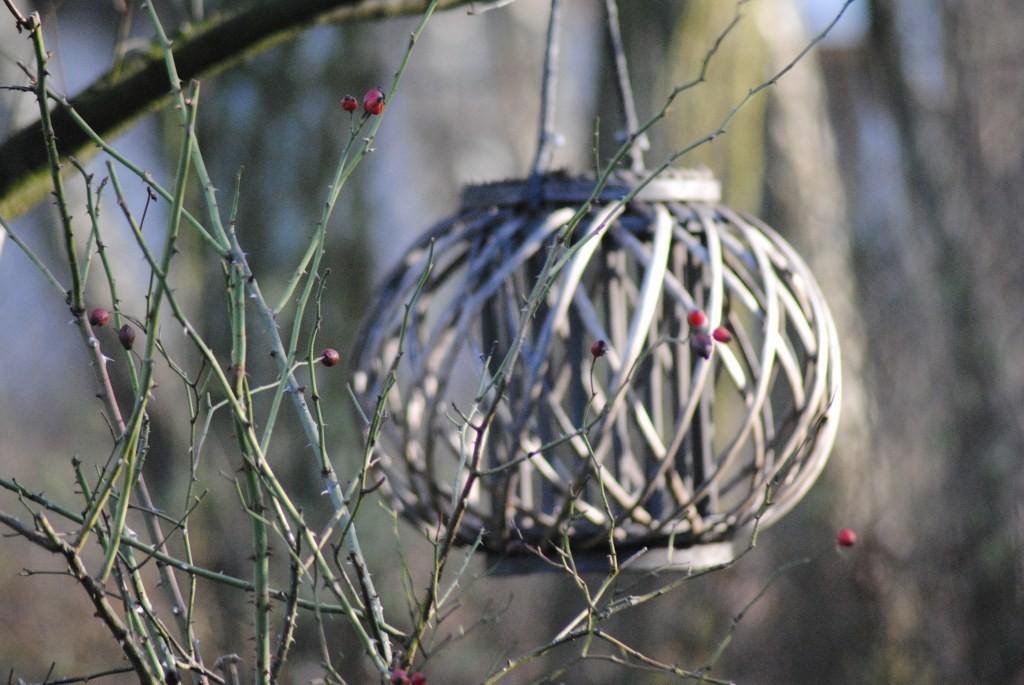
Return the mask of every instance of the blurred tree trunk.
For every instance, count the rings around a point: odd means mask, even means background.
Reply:
[[[1024,323],[1023,292],[1019,262],[1024,240],[1018,225],[1024,204],[1024,128],[1019,117],[1023,108],[1024,18],[1016,1],[929,3],[909,8],[891,0],[876,0],[869,53],[877,100],[893,124],[906,183],[907,223],[894,223],[865,240],[866,263],[886,264],[890,272],[874,269],[877,280],[861,279],[866,293],[872,295],[871,339],[877,341],[876,382],[892,392],[878,392],[875,464],[892,477],[878,482],[877,502],[888,521],[876,527],[888,552],[879,566],[879,596],[904,608],[892,614],[893,647],[918,675],[931,673],[935,682],[979,683],[1019,682],[1024,672],[1021,576],[1022,498],[1021,455],[1024,451],[1024,361],[1019,342]],[[922,38],[937,50],[921,55]],[[898,386],[885,379],[903,378]]]
[[[771,45],[752,13],[732,3],[689,2],[684,4],[670,40],[658,93],[661,98],[674,87],[697,78],[708,51],[738,13],[743,18],[729,32],[711,60],[705,82],[682,94],[673,105],[668,125],[656,132],[654,144],[661,154],[684,146],[718,128],[727,114],[746,94],[769,76]],[[739,210],[758,212],[761,205],[765,166],[765,120],[767,97],[758,97],[749,102],[742,113],[732,122],[726,135],[696,149],[681,162],[688,167],[708,167],[722,183],[725,201]],[[650,161],[657,164],[660,155],[655,153]]]

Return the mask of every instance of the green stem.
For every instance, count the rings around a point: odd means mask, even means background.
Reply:
[[[116,559],[121,532],[125,524],[132,491],[136,475],[135,460],[138,454],[138,440],[147,415],[147,410],[152,388],[155,384],[154,363],[160,327],[160,314],[167,290],[165,281],[163,286],[158,285],[150,295],[150,307],[147,317],[147,334],[142,363],[143,370],[133,412],[128,422],[127,439],[122,443],[124,447],[123,456],[125,478],[121,488],[120,497],[113,523],[112,539],[114,543],[108,548],[100,577],[105,582]],[[193,145],[199,88],[198,84],[192,84],[186,110],[186,121],[175,180],[175,191],[169,217],[159,272],[166,277],[176,252],[176,246],[181,220]]]
[[[72,314],[79,319],[86,311],[83,282],[69,209],[61,171],[62,166],[48,103],[47,90],[47,67],[49,56],[45,48],[41,24],[38,13],[33,13],[27,21],[36,55],[37,71],[36,91],[48,164],[59,215],[71,279],[71,289],[67,296]]]
[[[164,566],[179,570],[191,576],[252,593],[255,588],[251,582],[202,567],[185,560],[174,557],[161,550],[158,546],[149,545],[126,532],[121,539],[121,544],[139,551],[147,557],[154,559]],[[0,478],[0,486],[27,500],[35,503],[71,522],[81,524],[84,520],[81,515],[26,489],[16,482]],[[298,605],[303,609],[319,611],[332,614],[342,614],[347,612],[348,608],[338,605],[323,605],[304,599],[298,599]],[[85,494],[89,496],[87,484],[83,475],[76,469],[77,481]],[[288,598],[284,591],[271,590],[271,598],[285,602]]]

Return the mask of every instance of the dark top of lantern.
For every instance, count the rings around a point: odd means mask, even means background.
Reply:
[[[707,170],[679,170],[669,169],[650,180],[637,192],[633,200],[639,202],[699,202],[718,203],[721,198],[721,185]],[[512,180],[468,186],[463,193],[462,208],[502,206],[516,206],[530,202],[531,184],[529,180]],[[571,176],[564,172],[555,172],[542,177],[536,188],[540,196],[538,204],[582,204],[590,199],[597,180],[592,176]],[[643,182],[645,177],[629,172],[619,172],[611,177],[597,198],[598,202],[614,202],[620,200]]]

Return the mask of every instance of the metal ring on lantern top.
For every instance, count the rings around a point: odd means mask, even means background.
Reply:
[[[768,527],[798,503],[821,472],[834,441],[839,408],[840,364],[836,329],[818,285],[797,253],[766,224],[719,204],[719,184],[707,174],[668,171],[645,186],[626,204],[621,203],[638,179],[622,175],[607,185],[572,238],[578,247],[528,323],[518,361],[509,369],[503,396],[497,400],[490,380],[516,338],[524,306],[557,233],[592,194],[595,180],[551,173],[538,186],[515,182],[471,186],[458,213],[429,230],[408,252],[380,289],[353,359],[355,391],[371,405],[384,388],[403,340],[378,447],[387,487],[400,513],[433,537],[444,527],[467,480],[476,434],[464,417],[477,400],[497,404],[456,539],[461,545],[479,542],[505,573],[548,567],[555,547],[571,549],[577,569],[607,569],[611,540],[621,560],[646,547],[630,568],[699,568],[730,561],[748,545],[753,526]],[[706,328],[691,330],[686,316],[696,308],[706,313]],[[719,325],[730,331],[730,340],[699,345]],[[608,353],[595,358],[590,345],[606,340]],[[431,258],[432,269],[415,296]]]

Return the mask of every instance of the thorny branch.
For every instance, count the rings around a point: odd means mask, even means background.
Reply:
[[[677,96],[705,82],[711,60],[740,19],[740,9],[707,51],[696,79],[673,88],[660,110],[641,124],[627,107],[628,138],[600,172],[592,196],[565,226],[521,312],[521,332],[464,419],[469,447],[455,510],[440,528],[426,590],[410,598],[414,624],[406,634],[389,625],[370,567],[358,544],[355,515],[363,498],[375,490],[366,480],[374,453],[373,430],[386,420],[383,401],[378,403],[361,465],[348,490],[344,491],[327,453],[323,414],[308,408],[295,371],[314,364],[299,361],[308,301],[319,303],[318,279],[327,223],[342,187],[370,148],[380,120],[358,122],[342,155],[320,223],[278,307],[265,301],[235,230],[225,228],[194,130],[199,85],[171,93],[182,121],[182,144],[174,186],[167,191],[104,140],[115,128],[166,97],[167,79],[177,86],[226,62],[224,55],[194,64],[188,52],[249,14],[232,15],[176,43],[163,34],[154,13],[161,53],[103,91],[108,106],[113,93],[133,103],[112,120],[99,114],[93,99],[105,83],[70,101],[47,88],[46,53],[38,15],[22,16],[12,0],[3,0],[19,31],[28,31],[36,42],[37,68],[33,90],[40,103],[40,123],[0,145],[0,157],[24,144],[30,158],[13,178],[0,173],[0,216],[10,211],[4,203],[24,192],[25,173],[44,168],[58,204],[70,277],[67,300],[90,357],[92,370],[116,444],[111,458],[93,485],[81,480],[87,505],[84,515],[65,508],[11,480],[0,479],[1,487],[79,527],[73,544],[66,543],[42,513],[33,513],[33,527],[1,511],[0,522],[23,538],[61,557],[68,571],[89,597],[99,618],[118,643],[140,682],[162,683],[176,664],[155,648],[151,636],[175,643],[159,623],[141,585],[119,614],[102,582],[125,574],[140,583],[134,549],[157,561],[175,616],[181,619],[186,606],[171,569],[185,573],[193,584],[200,578],[253,593],[260,682],[275,682],[288,655],[302,608],[313,611],[322,633],[324,613],[345,615],[382,680],[397,664],[408,669],[424,651],[425,636],[443,620],[442,606],[452,590],[441,591],[475,481],[490,472],[483,462],[484,445],[525,340],[526,323],[536,314],[561,270],[586,240],[568,240],[615,171],[630,154],[637,169],[643,165],[635,151],[648,131],[665,117]],[[159,303],[164,301],[202,358],[203,372],[225,396],[218,404],[208,400],[208,412],[224,409],[232,414],[246,478],[246,511],[253,524],[254,580],[235,579],[171,554],[159,523],[160,515],[132,461],[144,453],[146,416],[154,385],[151,374],[160,353],[173,363],[159,340]],[[124,419],[107,368],[108,362],[85,315],[86,274],[63,187],[63,155],[90,146],[102,149],[172,205],[164,251],[154,252],[125,204],[112,162],[109,173],[125,218],[150,269],[154,283],[144,324],[145,348],[139,356],[143,368],[130,417]],[[603,658],[623,666],[648,668],[710,683],[727,683],[706,675],[727,645],[745,613],[783,572],[811,560],[803,559],[781,568],[735,618],[707,666],[695,672],[652,658],[601,627],[611,617],[664,596],[694,578],[727,568],[755,547],[756,526],[749,545],[734,561],[675,579],[647,593],[616,596],[613,591],[630,560],[618,564],[613,543],[611,571],[593,588],[576,569],[569,544],[552,561],[572,576],[586,600],[586,609],[571,619],[553,639],[507,661],[487,682],[496,682],[520,666],[571,642],[583,642],[580,658]],[[319,536],[311,531],[302,512],[266,460],[275,413],[259,435],[247,369],[246,304],[254,304],[279,368],[279,377],[265,388],[292,399],[336,511]],[[232,364],[226,369],[186,315],[169,281],[177,231],[184,225],[194,230],[204,248],[224,266],[233,318]],[[788,73],[835,25],[853,0],[846,0],[830,25],[775,75],[749,91],[713,131],[670,153],[662,165],[644,175],[622,206],[681,156],[722,134],[748,102]],[[390,12],[385,3],[319,2],[313,14],[289,8],[291,23],[263,29],[275,41],[292,28],[342,12]],[[288,588],[280,591],[269,585],[270,539],[284,539],[289,559]],[[212,677],[199,658],[198,639],[174,646],[179,664],[205,683]],[[131,494],[138,495],[151,543],[140,542],[125,525]],[[107,554],[100,574],[88,570],[82,558],[83,545],[93,532],[101,539]],[[209,215],[205,223],[185,208],[186,180],[194,173]],[[417,39],[433,9],[461,5],[463,1],[430,2],[387,95],[395,92]],[[286,607],[274,660],[269,652],[271,599]],[[277,316],[299,291],[296,321],[289,337],[278,332]],[[57,290],[66,290],[23,241],[15,240]],[[548,151],[550,127],[546,117],[538,152],[537,172]],[[326,553],[332,534],[342,538],[347,553],[336,547],[333,569]],[[619,655],[589,654],[594,640],[613,646]],[[316,594],[325,587],[340,604],[326,605]],[[426,3],[408,1],[397,11],[421,10]],[[230,57],[236,58],[255,44],[243,42]],[[325,673],[336,678],[325,648]],[[314,599],[299,596],[301,589],[313,586]],[[190,507],[174,531],[184,530]],[[573,434],[585,438],[591,422]],[[456,580],[466,572],[467,561],[455,572]],[[180,634],[193,635],[187,619]],[[392,639],[401,644],[401,653],[392,651]],[[502,469],[530,458],[525,454]],[[38,135],[30,146],[21,138]]]

